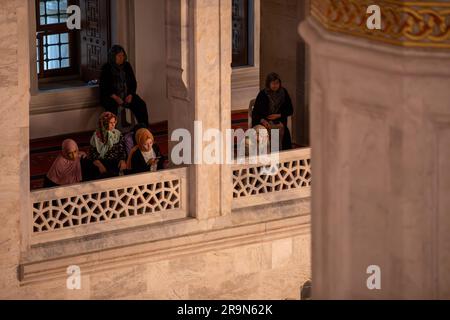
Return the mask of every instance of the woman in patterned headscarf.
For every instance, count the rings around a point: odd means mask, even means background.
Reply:
[[[117,121],[117,119],[115,115],[109,112],[105,112],[100,117],[97,130],[94,133],[90,141],[91,146],[89,154],[89,158],[93,163],[97,170],[90,179],[118,176],[120,172],[126,169],[126,155],[124,139],[120,131],[115,128]]]
[[[281,150],[288,150],[292,148],[291,135],[287,126],[288,118],[293,115],[293,108],[291,99],[287,90],[282,86],[282,82],[279,76],[275,73],[272,73],[267,76],[265,88],[258,94],[252,114],[252,122],[253,126],[263,125],[268,131],[278,129],[280,134],[280,146]]]

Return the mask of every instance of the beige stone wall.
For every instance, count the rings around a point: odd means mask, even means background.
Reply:
[[[268,242],[264,242],[222,250],[215,250],[201,254],[181,256],[175,259],[166,259],[155,262],[138,264],[132,266],[86,275],[82,275],[81,290],[72,291],[66,289],[66,278],[27,285],[14,293],[6,293],[2,288],[0,295],[3,298],[40,299],[196,299],[300,299],[300,286],[310,277],[309,250],[309,235],[305,235]]]
[[[194,219],[182,219],[161,225],[151,225],[131,228],[118,232],[102,234],[35,246],[22,256],[20,269],[21,291],[0,290],[1,297],[11,298],[42,299],[119,299],[161,299],[165,298],[176,299],[299,299],[300,286],[310,277],[310,251],[309,200],[298,200],[277,204],[237,210],[227,217],[201,222]],[[67,267],[75,265],[81,269],[81,290],[73,291],[66,289]]]
[[[22,27],[28,24],[27,0],[2,0],[0,12],[0,53],[2,57],[0,64],[0,94],[3,98],[0,107],[1,120],[0,131],[2,138],[0,145],[0,158],[2,164],[0,170],[0,215],[2,219],[0,226],[0,286],[2,295],[17,294],[18,290],[17,272],[20,256],[20,233],[21,212],[25,209],[28,186],[28,112],[29,94],[28,39],[27,28]]]

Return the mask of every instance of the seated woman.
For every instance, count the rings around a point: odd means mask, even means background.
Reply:
[[[136,139],[137,145],[131,152],[129,156],[127,165],[129,170],[129,173],[133,174],[149,172],[153,172],[158,170],[162,170],[164,162],[163,158],[161,155],[159,148],[154,142],[154,137],[148,129],[142,128],[137,131],[136,135]]]
[[[281,150],[287,150],[292,149],[291,135],[287,125],[288,117],[293,116],[293,108],[291,99],[287,90],[283,86],[280,78],[276,73],[272,73],[267,76],[266,83],[266,88],[264,89],[258,94],[253,111],[252,118],[253,126],[262,125],[270,132],[275,129],[279,129],[280,137],[280,146]]]
[[[115,128],[117,119],[115,115],[109,112],[105,112],[100,116],[98,128],[91,138],[91,146],[88,158],[92,163],[88,176],[88,180],[92,180],[117,176],[126,169],[126,159],[127,159],[125,150],[124,139],[120,131]]]
[[[148,111],[145,102],[136,94],[137,88],[137,82],[131,65],[127,61],[127,56],[125,51],[120,45],[116,45],[111,48],[107,62],[102,68],[100,80],[100,87],[101,103],[105,110],[117,115],[119,106],[122,106],[131,110],[136,117],[139,123],[145,123],[148,127]]]
[[[80,152],[77,144],[74,140],[68,139],[63,142],[62,147],[62,153],[54,162],[45,178],[44,187],[48,188],[66,185],[76,184],[81,182],[83,177],[82,174],[82,167],[81,160],[87,156],[84,152]]]

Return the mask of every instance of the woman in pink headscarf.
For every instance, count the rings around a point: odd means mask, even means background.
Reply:
[[[82,172],[81,159],[86,156],[84,152],[79,152],[78,146],[76,142],[70,139],[63,141],[62,148],[62,153],[54,162],[45,179],[44,187],[53,187],[74,184],[82,182]]]

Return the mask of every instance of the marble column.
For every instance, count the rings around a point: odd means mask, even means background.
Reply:
[[[381,299],[450,298],[450,135],[450,48],[449,3],[445,1],[418,4],[407,1],[378,1],[383,13],[383,31],[369,31],[362,22],[370,1],[353,1],[357,6],[345,6],[346,1],[312,1],[313,16],[300,26],[300,32],[310,46],[311,54],[311,134],[313,154],[312,240],[313,244],[313,298],[318,299]],[[369,266],[379,266],[381,273],[381,290],[368,290],[367,281],[370,276],[367,272]]]
[[[2,140],[0,144],[0,159],[2,164],[0,168],[0,214],[1,218],[0,231],[0,288],[0,299],[16,298],[18,290],[17,273],[21,252],[26,249],[27,245],[28,226],[27,225],[29,209],[28,205],[29,193],[29,112],[30,91],[29,52],[29,16],[28,1],[18,0],[2,1],[2,8],[0,12],[0,53],[2,57],[0,64],[0,93],[2,100],[0,107],[1,120],[0,133]]]
[[[201,146],[206,147],[210,142],[201,141],[202,137],[194,136],[194,120],[202,123],[203,133],[209,129],[218,129],[222,132],[231,127],[231,1],[223,0],[218,1],[202,0],[191,1],[185,0],[171,0],[166,2],[168,93],[171,104],[169,112],[169,130],[170,134],[177,129],[184,128],[190,131],[192,135],[192,147],[196,138]],[[231,201],[232,191],[230,167],[223,165],[199,164],[190,165],[190,210],[192,215],[201,220],[212,218],[229,213],[231,209]],[[174,148],[174,143],[170,143],[170,148]]]

